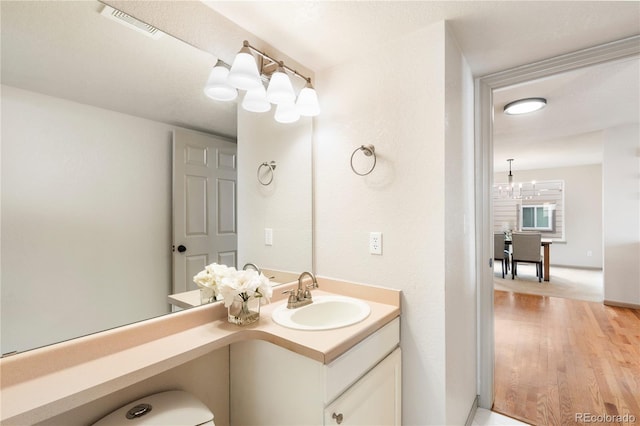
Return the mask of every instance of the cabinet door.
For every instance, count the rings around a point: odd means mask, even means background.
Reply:
[[[344,426],[360,425],[364,426],[383,425],[387,426],[394,425],[401,426],[401,352],[399,347],[325,409],[324,414],[324,425],[333,425],[340,424]]]

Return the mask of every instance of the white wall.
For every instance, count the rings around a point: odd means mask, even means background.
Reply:
[[[602,177],[603,187],[604,266],[603,275],[605,291],[605,301],[640,305],[640,127],[635,124],[605,130],[604,138]]]
[[[474,276],[466,270],[450,277],[454,263],[467,266],[467,259],[446,257],[465,252],[466,243],[456,239],[465,232],[461,211],[448,211],[467,204],[466,190],[446,201],[445,191],[468,179],[473,170],[460,170],[462,161],[467,161],[472,141],[464,140],[469,147],[462,149],[463,139],[469,135],[471,114],[461,102],[469,96],[471,79],[456,49],[448,59],[446,72],[453,74],[445,81],[445,25],[441,22],[404,37],[373,47],[374,51],[358,50],[350,61],[318,73],[316,87],[322,95],[323,113],[317,118],[314,144],[315,184],[315,245],[316,271],[320,275],[402,289],[403,293],[402,319],[403,377],[403,424],[412,425],[459,423],[464,420],[475,396],[475,287],[466,281]],[[374,172],[365,177],[355,175],[348,164],[352,152],[362,144],[375,144],[378,161]],[[368,251],[369,231],[382,231],[383,256],[370,255]],[[458,170],[450,176],[445,166],[447,152]],[[445,82],[451,84],[452,100],[445,106]],[[458,229],[447,246],[448,231]],[[445,142],[456,145],[448,151]],[[453,358],[447,370],[447,355]],[[459,407],[465,407],[461,412],[453,413]],[[467,224],[475,221],[469,215]],[[460,367],[460,378],[454,371]],[[458,350],[466,352],[453,355]]]
[[[312,270],[312,173],[311,147],[312,127],[310,118],[304,118],[293,124],[282,124],[275,121],[273,115],[275,108],[269,113],[252,113],[238,107],[238,184],[243,190],[238,192],[238,239],[239,267],[248,262],[254,263],[261,268],[299,273]],[[274,161],[276,165],[272,183],[264,187],[258,182],[257,171],[260,163]],[[265,228],[273,229],[273,246],[265,245]],[[263,177],[268,180],[269,173]]]
[[[166,297],[170,284],[171,128],[167,125],[2,85],[2,331],[1,352],[19,351],[169,312]]]
[[[602,166],[598,164],[580,166],[531,170],[513,171],[516,181],[535,181],[564,180],[564,207],[565,241],[554,241],[550,248],[550,261],[552,265],[592,268],[602,268],[603,263],[602,240],[603,231],[602,224],[602,208],[603,204],[602,183]],[[507,182],[506,173],[495,173],[494,178],[495,183]]]
[[[445,286],[446,368],[446,424],[464,424],[476,394],[476,326],[477,322],[475,268],[475,218],[473,120],[474,90],[471,72],[461,51],[451,33],[447,30],[445,56],[445,221],[446,282]]]

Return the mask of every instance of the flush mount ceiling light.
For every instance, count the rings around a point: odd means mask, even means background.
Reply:
[[[291,123],[296,121],[302,116],[317,116],[320,112],[317,94],[311,83],[311,79],[288,67],[281,61],[277,60],[253,47],[245,40],[241,49],[236,56],[229,70],[229,66],[220,60],[209,77],[205,90],[208,96],[218,100],[233,100],[231,89],[237,94],[236,89],[246,90],[242,103],[243,109],[253,112],[265,112],[271,110],[271,103],[278,106],[274,118],[281,123]],[[290,75],[299,77],[305,81],[305,85],[297,97],[290,79]],[[256,63],[255,52],[259,57],[260,61]],[[268,85],[265,91],[264,81],[268,81]],[[226,71],[217,70],[218,66]]]
[[[545,107],[547,102],[545,98],[535,97],[537,98],[530,98],[522,99],[511,102],[504,106],[504,110],[505,114],[512,115],[524,114],[536,111],[541,109]]]

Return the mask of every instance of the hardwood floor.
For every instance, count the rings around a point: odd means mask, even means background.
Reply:
[[[604,306],[600,303],[499,291],[495,291],[495,392],[494,411],[537,425],[616,424],[625,425],[640,424],[640,310]],[[620,416],[599,419],[590,416]]]

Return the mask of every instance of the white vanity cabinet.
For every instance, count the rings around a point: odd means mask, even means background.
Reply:
[[[396,318],[349,350],[328,365],[261,340],[250,340],[232,344],[230,354],[230,416],[231,426],[272,425],[284,426],[317,425],[401,425],[401,356],[399,346],[399,318]]]
[[[344,426],[401,425],[401,353],[399,347],[339,397],[324,410],[324,425],[340,424]]]

